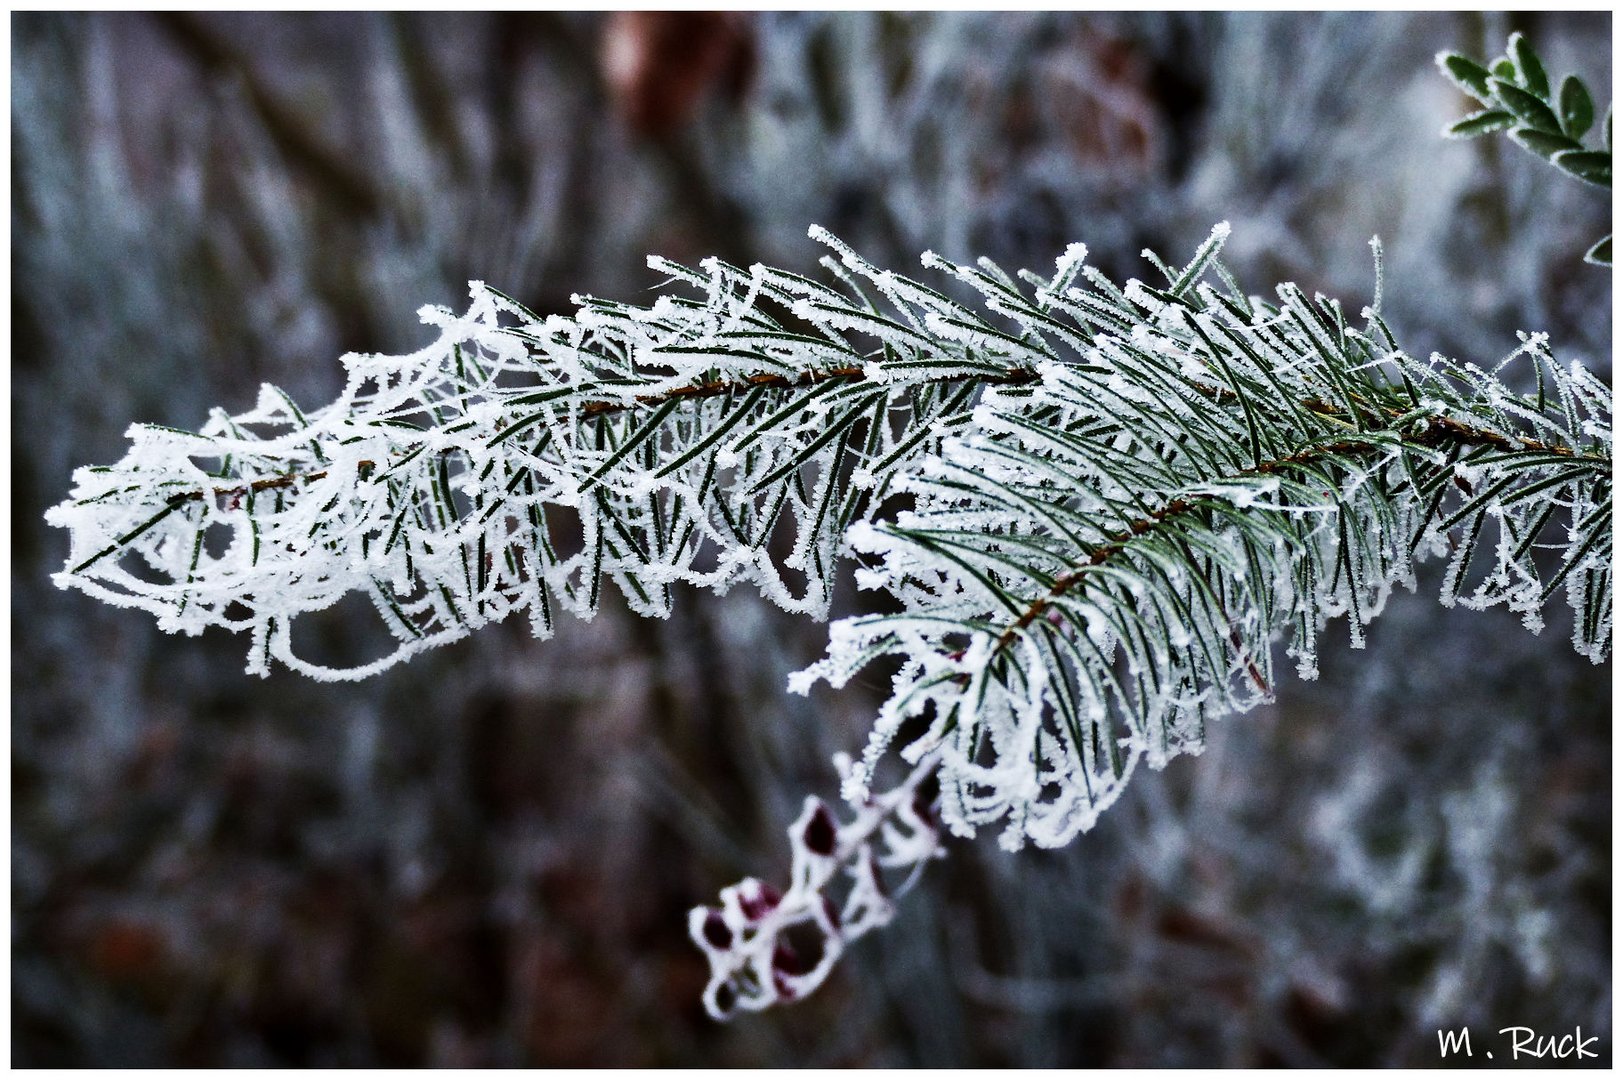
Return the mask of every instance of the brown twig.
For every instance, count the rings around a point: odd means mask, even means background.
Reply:
[[[768,373],[674,388],[658,394],[637,396],[632,402],[592,402],[581,406],[581,415],[591,418],[622,412],[639,405],[656,406],[674,399],[704,399],[761,387],[776,389],[799,389],[832,379],[860,381],[867,377],[862,366],[850,365],[835,368],[815,369],[794,376]],[[1427,431],[1414,439],[1429,446],[1445,434],[1459,443],[1493,446],[1507,451],[1516,447],[1570,457],[1578,457],[1572,449],[1521,436],[1512,438],[1444,417],[1432,417]],[[286,488],[326,477],[326,470],[302,474],[296,473],[261,479],[233,488],[214,488],[212,495],[227,498],[267,490]],[[1041,378],[1034,369],[1012,368],[1001,374],[966,374],[945,376],[931,381],[945,383],[973,380],[996,385],[1027,385]],[[1266,472],[1300,462],[1332,448],[1325,447],[1258,465],[1253,471]],[[1346,410],[1327,402],[1311,399],[1302,403],[1304,408],[1328,418],[1346,420]],[[1192,381],[1191,385],[1199,392],[1220,402],[1236,397],[1233,390]],[[210,492],[198,491],[171,496],[172,503],[203,499]],[[1377,407],[1389,420],[1404,415],[1397,409]],[[1364,445],[1346,443],[1333,446]]]
[[[813,370],[794,376],[771,374],[756,374],[737,380],[709,382],[687,387],[678,387],[660,394],[636,397],[636,403],[646,405],[660,405],[672,399],[703,398],[725,395],[762,386],[774,389],[802,388],[836,378],[860,382],[867,377],[862,366],[851,366]],[[933,382],[952,382],[973,379],[983,382],[1004,385],[1023,385],[1036,381],[1039,377],[1035,370],[1014,368],[1001,375],[947,375]],[[629,403],[595,402],[582,406],[581,414],[591,417],[622,411],[631,407]]]

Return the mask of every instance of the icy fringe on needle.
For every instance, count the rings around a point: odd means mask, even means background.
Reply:
[[[841,826],[822,800],[808,796],[801,815],[787,830],[792,852],[790,883],[786,892],[751,877],[721,891],[719,907],[696,907],[689,912],[689,935],[706,956],[712,972],[702,1001],[712,1017],[725,1021],[741,1010],[756,1011],[801,999],[822,985],[847,945],[874,929],[886,925],[895,915],[894,899],[910,890],[927,864],[944,854],[931,803],[923,791],[936,769],[934,758],[926,758],[895,789],[853,802],[854,818]],[[801,927],[809,929],[816,952],[790,942],[788,932]],[[835,766],[843,775],[853,766],[844,754],[836,756]],[[831,894],[843,885],[844,902],[837,904]],[[901,878],[899,884],[886,885],[887,870]]]
[[[1207,723],[1272,696],[1277,643],[1312,677],[1317,636],[1329,618],[1346,615],[1356,645],[1394,585],[1413,586],[1417,558],[1445,558],[1444,604],[1508,607],[1538,632],[1547,599],[1566,593],[1577,651],[1599,663],[1611,645],[1611,389],[1576,363],[1559,363],[1536,333],[1492,367],[1403,353],[1375,303],[1352,321],[1338,302],[1285,283],[1269,299],[1245,294],[1217,258],[1229,230],[1221,224],[1182,268],[1146,254],[1163,281],[1112,283],[1073,244],[1047,276],[923,258],[978,309],[867,261],[818,228],[838,289],[765,266],[651,264],[688,289],[640,307],[587,298],[574,316],[542,316],[478,283],[467,315],[425,308],[439,340],[409,357],[347,356],[348,385],[335,403],[309,415],[269,386],[251,413],[216,412],[199,434],[140,424],[121,463],[78,471],[74,493],[49,518],[72,532],[70,558],[57,583],[155,613],[166,630],[250,630],[250,670],[265,673],[274,659],[319,678],[358,678],[521,610],[546,638],[559,608],[589,618],[611,579],[639,614],[667,615],[677,581],[721,590],[745,581],[790,610],[825,616],[837,559],[855,558],[857,585],[887,594],[891,612],[837,622],[826,659],[790,680],[803,693],[819,678],[840,686],[881,656],[900,664],[865,751],[844,774],[842,794],[863,821],[877,764],[890,752],[939,780],[941,823],[961,836],[1000,822],[1005,846],[1064,844],[1098,820],[1138,768],[1202,749]],[[783,998],[766,942],[807,911],[828,938],[836,920],[810,894],[762,924],[745,910],[766,895],[747,883],[724,897],[721,937],[702,937],[722,985],[753,1007]],[[392,653],[349,670],[323,668],[294,653],[293,624],[353,593],[366,594],[397,642]],[[785,971],[797,996],[827,971]],[[854,934],[846,912],[826,958]]]

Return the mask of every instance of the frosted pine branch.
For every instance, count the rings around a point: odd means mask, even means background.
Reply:
[[[1611,646],[1611,390],[1578,365],[1560,363],[1537,333],[1492,367],[1405,354],[1375,307],[1350,320],[1339,303],[1282,284],[1271,301],[1243,293],[1217,259],[1228,229],[1220,225],[1185,267],[1160,266],[1164,284],[1111,283],[1074,244],[1047,277],[925,256],[975,307],[867,262],[819,229],[839,289],[762,266],[652,264],[683,286],[645,308],[587,299],[576,315],[543,317],[477,283],[466,315],[425,308],[439,339],[409,357],[346,356],[347,387],[334,404],[307,414],[269,386],[252,412],[215,415],[198,434],[138,424],[121,463],[78,471],[73,496],[49,515],[72,533],[69,565],[56,580],[114,603],[149,609],[169,631],[219,626],[252,634],[249,670],[266,673],[273,659],[320,678],[357,678],[520,611],[547,638],[559,608],[589,618],[611,580],[640,615],[667,615],[678,582],[721,590],[748,582],[788,609],[824,617],[840,560],[855,558],[857,585],[888,594],[895,612],[837,622],[827,658],[790,681],[802,693],[820,678],[839,686],[884,655],[901,663],[865,752],[843,778],[855,839],[812,877],[800,847],[787,907],[746,881],[692,924],[712,961],[711,1011],[756,1008],[809,992],[829,968],[774,964],[776,934],[814,921],[835,955],[856,933],[851,912],[828,913],[820,896],[890,809],[869,785],[887,753],[940,781],[940,819],[960,835],[999,823],[1006,846],[1063,844],[1094,824],[1139,767],[1201,750],[1209,722],[1272,697],[1277,644],[1312,678],[1319,632],[1345,615],[1356,645],[1395,585],[1413,587],[1416,559],[1447,559],[1443,603],[1508,607],[1538,632],[1551,597],[1565,593],[1577,651],[1599,663]],[[398,643],[392,653],[348,671],[322,668],[295,654],[293,624],[355,592],[368,596]],[[1518,394],[1500,376],[1508,369],[1536,390]],[[910,719],[925,733],[893,748]]]
[[[871,770],[910,717],[930,721],[902,758],[940,754],[943,820],[959,834],[1002,820],[1006,846],[1066,844],[1114,802],[1137,765],[1201,749],[1209,721],[1272,696],[1274,642],[1284,640],[1305,678],[1316,673],[1315,638],[1328,618],[1347,614],[1356,646],[1394,584],[1412,585],[1416,557],[1448,556],[1443,603],[1509,607],[1537,632],[1546,599],[1564,589],[1574,611],[1574,647],[1598,663],[1610,652],[1610,390],[1579,367],[1556,365],[1542,335],[1531,335],[1499,365],[1531,364],[1540,390],[1529,398],[1511,393],[1493,373],[1435,356],[1422,363],[1398,351],[1377,312],[1366,310],[1363,330],[1349,326],[1338,304],[1283,285],[1269,305],[1170,274],[1166,292],[1134,283],[1109,306],[1075,293],[1055,303],[1094,333],[1078,363],[1044,365],[1040,384],[989,391],[965,432],[948,439],[897,485],[915,504],[892,521],[854,528],[849,540],[870,562],[857,579],[896,598],[902,612],[836,624],[828,657],[793,682],[802,691],[819,677],[839,686],[882,654],[903,662],[863,760]],[[865,771],[849,775],[846,797],[862,796]]]

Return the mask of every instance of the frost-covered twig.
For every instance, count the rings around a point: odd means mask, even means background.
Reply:
[[[1515,396],[1485,369],[1401,354],[1373,310],[1363,331],[1348,327],[1337,304],[1282,286],[1278,307],[1196,286],[1180,297],[1135,285],[1121,296],[1136,312],[1113,333],[1098,312],[1099,335],[1079,364],[1045,366],[1039,385],[989,391],[965,433],[948,438],[897,485],[914,507],[851,532],[853,548],[871,559],[858,584],[888,592],[900,611],[836,623],[827,658],[795,678],[796,690],[822,678],[839,687],[881,655],[903,665],[845,795],[854,798],[908,719],[930,721],[901,755],[941,754],[942,820],[961,835],[1002,820],[1005,846],[1066,844],[1116,801],[1137,765],[1201,751],[1208,722],[1272,697],[1274,643],[1283,637],[1306,678],[1316,671],[1316,634],[1330,617],[1347,614],[1356,646],[1394,584],[1413,584],[1413,561],[1430,553],[1449,557],[1443,602],[1511,608],[1536,632],[1548,597],[1564,587],[1574,612],[1574,647],[1597,662],[1610,652],[1610,390],[1579,367],[1555,365],[1542,335],[1529,335],[1501,366],[1527,358],[1538,375],[1539,393]],[[1191,379],[1217,380],[1224,396],[1190,388]]]
[[[929,335],[928,318],[965,309],[910,282],[877,270],[824,233],[840,255],[846,293],[764,266],[745,271],[711,260],[696,272],[655,258],[650,264],[699,289],[700,300],[663,296],[648,309],[588,299],[574,318],[537,316],[506,296],[475,282],[467,315],[423,309],[439,340],[407,357],[346,356],[347,386],[334,404],[308,415],[273,386],[263,388],[257,409],[234,417],[219,410],[199,433],[137,424],[129,454],[117,465],[79,470],[74,495],[48,516],[73,532],[69,566],[56,579],[112,603],[152,610],[166,629],[196,633],[211,625],[253,633],[249,670],[266,673],[273,659],[318,678],[360,678],[516,612],[526,613],[538,637],[550,636],[557,606],[589,618],[608,578],[641,615],[665,615],[676,581],[719,589],[747,580],[790,610],[819,615],[826,607],[841,531],[884,499],[891,477],[965,418],[978,386],[1031,381],[1030,366]],[[398,644],[389,655],[347,669],[319,666],[297,655],[292,639],[294,623],[354,592],[368,597]],[[870,305],[851,275],[866,275],[900,307],[888,316]],[[862,349],[855,338],[864,332],[883,339],[882,350]]]

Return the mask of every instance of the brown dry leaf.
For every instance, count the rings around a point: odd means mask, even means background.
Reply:
[[[1070,139],[1077,158],[1090,166],[1139,175],[1153,170],[1157,163],[1161,133],[1148,62],[1137,47],[1122,39],[1096,32],[1078,37],[1065,62],[1049,66],[1045,91],[1053,95],[1063,114],[1071,119]]]
[[[706,94],[714,88],[735,102],[747,87],[754,68],[754,45],[747,12],[645,12],[619,11],[606,20],[600,56],[601,70],[620,113],[632,131],[645,137],[667,137],[690,121]]]
[[[113,914],[99,919],[85,931],[82,949],[89,967],[110,983],[126,986],[154,987],[161,978],[170,955],[170,943],[162,927],[152,920],[128,914]]]

